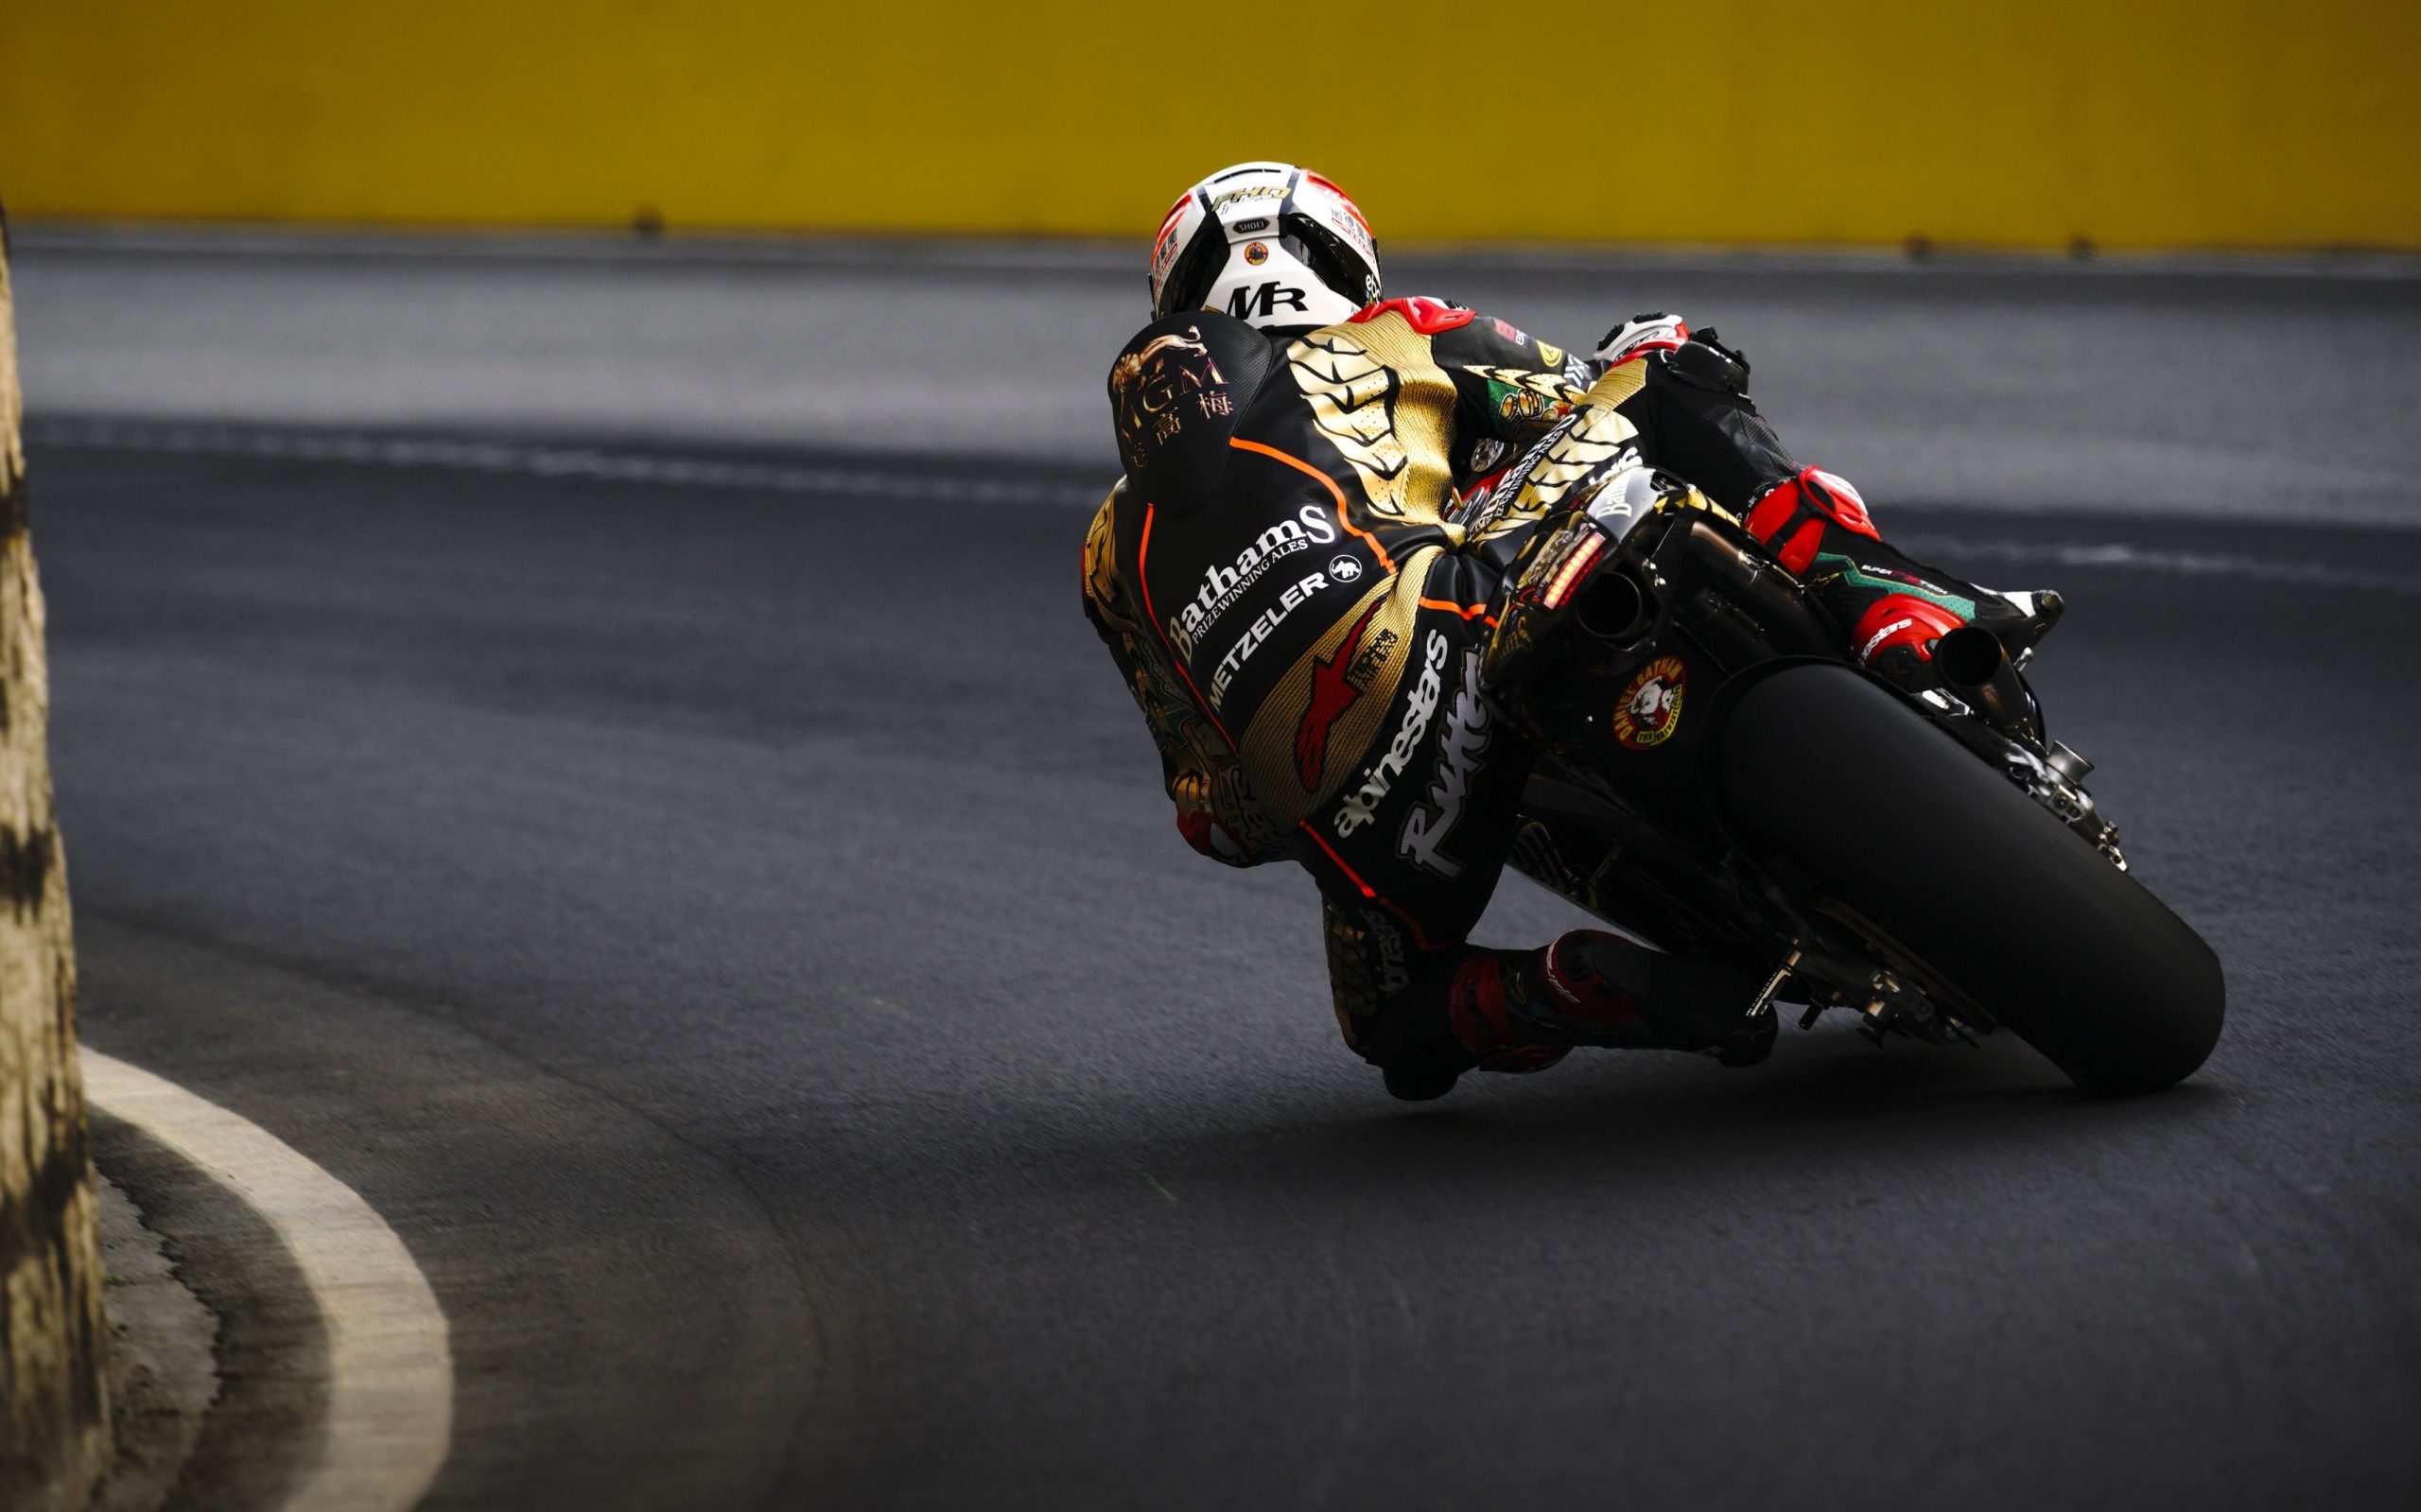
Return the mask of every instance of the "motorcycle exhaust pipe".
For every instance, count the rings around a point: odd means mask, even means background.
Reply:
[[[1646,599],[1635,581],[1620,570],[1603,570],[1594,576],[1573,607],[1578,628],[1594,637],[1617,646],[1632,638],[1643,627],[1646,615]]]
[[[2002,642],[1991,631],[1970,623],[1942,635],[1935,646],[1932,662],[1945,687],[1981,711],[1992,722],[2014,729],[2031,724],[2031,701]]]

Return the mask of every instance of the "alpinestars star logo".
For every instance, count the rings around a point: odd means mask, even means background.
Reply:
[[[1480,689],[1480,652],[1474,650],[1465,652],[1462,685],[1448,714],[1447,727],[1440,738],[1437,763],[1424,804],[1416,805],[1407,815],[1399,838],[1398,854],[1448,879],[1458,876],[1464,863],[1444,854],[1442,846],[1462,816],[1472,779],[1483,769],[1490,737],[1490,715]]]
[[[1376,599],[1349,630],[1329,657],[1314,659],[1309,698],[1296,733],[1294,747],[1298,779],[1305,791],[1317,791],[1324,770],[1329,733],[1338,719],[1358,701],[1372,680],[1377,668],[1375,659],[1361,656],[1363,637],[1386,600],[1384,596]]]

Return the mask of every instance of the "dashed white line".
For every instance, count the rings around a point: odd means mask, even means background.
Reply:
[[[1042,480],[920,474],[907,470],[705,459],[492,440],[451,440],[165,423],[61,419],[26,422],[26,438],[34,446],[340,462],[405,468],[431,468],[679,486],[855,497],[876,496],[986,504],[1096,505],[1108,490],[1108,478],[1098,485]]]
[[[150,1072],[86,1048],[82,1062],[88,1099],[112,1116],[135,1125],[235,1193],[276,1230],[306,1281],[327,1331],[330,1374],[322,1456],[284,1502],[283,1512],[405,1512],[421,1501],[445,1459],[451,1440],[453,1373],[448,1325],[427,1282],[397,1235],[357,1193],[309,1159],[245,1119]]]
[[[2288,585],[2334,588],[2403,596],[2421,596],[2421,575],[2376,571],[2291,559],[2136,547],[2123,542],[2032,541],[1895,534],[1891,539],[1915,556],[1964,563],[1990,561],[2151,572],[2175,576],[2240,578]]]
[[[1105,496],[1110,478],[1095,483],[924,474],[906,468],[791,464],[486,440],[420,438],[226,425],[63,418],[26,421],[24,433],[33,446],[324,461],[403,468],[431,468],[696,488],[756,491],[847,498],[880,497],[947,502],[1090,508]],[[2421,597],[2421,575],[2374,571],[2309,561],[2139,547],[2120,542],[2048,541],[1939,536],[1917,531],[1892,538],[1914,554],[1955,562],[2001,562],[2149,572],[2173,576],[2238,578],[2291,585]]]

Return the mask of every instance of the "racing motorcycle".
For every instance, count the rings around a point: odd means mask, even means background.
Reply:
[[[1516,866],[1600,917],[1661,948],[1732,965],[1764,985],[1745,1010],[1750,1017],[1803,1003],[1803,1028],[1832,1009],[1857,1015],[1868,1036],[1953,1044],[2003,1029],[2042,1053],[2082,1088],[2106,1094],[2154,1091],[2192,1074],[2214,1047],[2225,1014],[2222,968],[2209,946],[2130,874],[2116,834],[2082,784],[2093,764],[2051,737],[2023,669],[2063,608],[2055,594],[2011,595],[2024,620],[1994,631],[1973,623],[1942,638],[1918,686],[1899,687],[1852,664],[1839,633],[1799,581],[1731,518],[1686,485],[1638,465],[1609,468],[1573,488],[1515,560],[1482,676],[1495,702],[1539,746],[1513,858]]]

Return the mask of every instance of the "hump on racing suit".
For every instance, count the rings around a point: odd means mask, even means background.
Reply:
[[[1124,478],[1096,516],[1084,555],[1088,612],[1120,664],[1159,746],[1180,829],[1198,850],[1238,865],[1283,858],[1309,843],[1302,821],[1348,787],[1367,788],[1402,695],[1445,681],[1450,704],[1465,643],[1485,633],[1485,602],[1529,521],[1497,509],[1479,521],[1475,482],[1539,438],[1585,396],[1595,368],[1509,326],[1431,299],[1375,304],[1334,326],[1263,334],[1214,311],[1186,311],[1153,322],[1126,344],[1112,366],[1110,393]]]
[[[1126,344],[1113,363],[1108,381],[1115,437],[1127,480],[1147,498],[1175,513],[1190,512],[1213,495],[1227,461],[1240,406],[1248,406],[1271,370],[1275,355],[1266,337],[1237,318],[1211,310],[1190,310],[1155,320]]]

